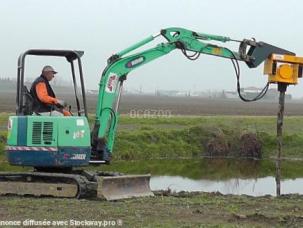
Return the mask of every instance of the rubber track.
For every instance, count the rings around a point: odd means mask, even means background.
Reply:
[[[88,180],[85,176],[77,174],[67,174],[57,173],[35,172],[14,172],[10,173],[6,172],[0,172],[0,182],[3,181],[17,181],[15,182],[31,179],[33,180],[28,182],[52,183],[74,183],[78,186],[78,191],[76,195],[70,197],[81,198],[91,198],[96,197],[97,191],[97,182],[91,181]],[[43,193],[40,194],[43,195]]]

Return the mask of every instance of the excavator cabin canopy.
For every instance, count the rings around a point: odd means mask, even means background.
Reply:
[[[32,99],[29,93],[27,88],[24,83],[25,75],[25,61],[27,56],[44,56],[65,57],[68,62],[70,63],[73,86],[76,101],[78,117],[84,114],[87,116],[87,107],[84,82],[82,66],[81,58],[84,53],[83,51],[65,50],[38,49],[30,49],[20,55],[18,59],[17,82],[16,108],[16,115],[28,115],[32,113],[31,107]],[[78,78],[80,79],[80,85],[82,97],[82,107],[79,99],[78,88],[76,73],[75,67],[78,65],[78,70],[79,74]]]

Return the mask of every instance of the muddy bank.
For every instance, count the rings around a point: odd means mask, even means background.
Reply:
[[[64,221],[77,220],[82,221],[86,220],[101,221],[105,220],[118,221],[125,227],[200,227],[204,225],[247,226],[278,227],[276,226],[303,227],[303,196],[297,195],[285,195],[278,198],[269,196],[257,197],[222,195],[219,193],[181,193],[177,194],[165,192],[158,192],[155,197],[134,199],[112,202],[89,200],[38,198],[4,197],[0,197],[0,210],[1,220],[21,220],[30,219],[35,220]]]
[[[159,129],[147,128],[131,131],[124,131],[118,132],[114,154],[115,159],[129,160],[138,159],[155,159],[164,158],[168,159],[179,158],[187,158],[210,157],[214,158],[223,157],[248,158],[261,159],[263,155],[268,156],[265,152],[271,150],[263,141],[264,137],[256,133],[227,126],[195,126],[178,130],[174,129]]]

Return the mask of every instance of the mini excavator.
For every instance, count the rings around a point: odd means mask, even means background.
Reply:
[[[244,61],[249,68],[255,68],[265,61],[265,73],[269,75],[269,83],[295,84],[302,73],[302,59],[297,57],[291,52],[271,45],[264,42],[257,42],[253,39],[236,40],[223,36],[200,33],[181,28],[169,28],[161,30],[157,35],[151,36],[111,56],[108,60],[99,84],[99,92],[93,129],[89,128],[84,81],[88,79],[83,76],[81,57],[84,52],[69,50],[54,50],[32,49],[20,54],[18,61],[16,107],[16,115],[9,117],[6,153],[10,165],[33,167],[33,172],[0,172],[0,194],[4,195],[8,194],[78,198],[89,198],[94,197],[115,200],[123,198],[149,196],[153,195],[149,185],[150,175],[127,175],[88,171],[82,168],[91,164],[97,165],[106,163],[110,163],[119,116],[118,110],[123,84],[130,72],[175,50],[180,50],[187,59],[196,60],[200,54],[204,54],[231,59],[239,80],[240,72],[238,61]],[[32,111],[32,98],[24,83],[25,59],[29,56],[52,56],[65,58],[70,65],[76,104],[74,115],[69,117],[37,115]],[[163,37],[164,41],[152,48],[130,54],[135,50],[158,38]],[[211,40],[217,43],[235,42],[239,43],[238,51],[232,51],[225,47],[210,43]],[[268,87],[268,83],[262,94],[253,100],[260,99]],[[245,100],[238,89],[239,95]]]

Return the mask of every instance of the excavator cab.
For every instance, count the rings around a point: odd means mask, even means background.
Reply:
[[[86,102],[84,81],[82,67],[81,58],[84,53],[83,51],[61,50],[53,50],[35,49],[31,49],[21,54],[18,59],[17,83],[16,110],[16,115],[32,115],[33,113],[32,107],[33,99],[30,94],[24,82],[25,66],[25,61],[27,56],[46,56],[63,57],[70,63],[73,86],[75,97],[75,102],[77,110],[76,115],[80,116],[84,115],[87,116],[87,106]],[[78,80],[80,80],[80,85],[82,100],[82,104],[80,101],[79,96],[77,79],[75,66],[79,65],[78,66],[78,74],[79,72]]]
[[[8,133],[7,146],[6,150],[9,163],[13,165],[31,166],[37,169],[62,168],[69,168],[88,165],[90,160],[91,151],[90,132],[88,121],[83,73],[82,68],[81,57],[84,53],[83,51],[61,50],[53,50],[31,49],[20,55],[18,60],[17,83],[16,108],[16,116],[10,116],[8,123]],[[76,110],[73,116],[68,117],[58,116],[52,116],[50,111],[50,116],[42,116],[32,111],[32,106],[33,100],[25,84],[25,61],[28,56],[45,56],[64,57],[70,64],[75,98]],[[80,81],[80,86],[82,99],[79,98],[77,81]],[[78,78],[75,76],[78,71]]]

